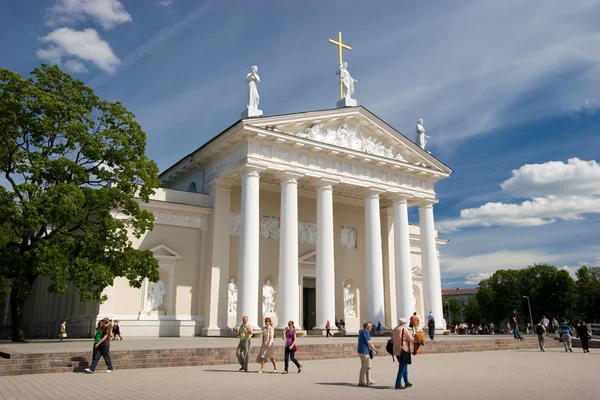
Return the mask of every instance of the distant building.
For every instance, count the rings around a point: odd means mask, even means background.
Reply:
[[[448,303],[449,299],[454,298],[458,299],[461,304],[461,309],[459,319],[462,322],[465,308],[471,297],[477,294],[479,290],[479,286],[474,288],[459,288],[446,290],[442,290],[442,295],[444,303],[444,318],[450,323],[451,320],[448,314]]]

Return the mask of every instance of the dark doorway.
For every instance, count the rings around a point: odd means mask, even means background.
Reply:
[[[305,330],[309,330],[313,328],[316,324],[316,294],[315,283],[316,283],[314,278],[303,278],[303,326]]]

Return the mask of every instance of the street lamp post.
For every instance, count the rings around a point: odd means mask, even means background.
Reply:
[[[447,329],[449,325],[450,327],[450,333],[452,330],[452,322],[451,318],[450,303],[450,297],[447,296],[448,314],[448,316]]]
[[[529,313],[531,325],[532,332],[534,327],[534,323],[533,321],[531,309],[530,300],[529,296],[522,296],[522,297],[527,299],[528,303]]]

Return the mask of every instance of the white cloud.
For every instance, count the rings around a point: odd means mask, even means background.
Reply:
[[[493,130],[579,109],[587,101],[588,107],[600,98],[600,35],[597,24],[600,9],[598,1],[583,1],[571,4],[560,0],[547,0],[541,8],[537,2],[508,0],[504,1],[462,2],[460,7],[439,7],[418,11],[423,15],[422,19],[414,20],[415,12],[395,25],[402,27],[373,42],[371,37],[352,45],[361,51],[361,56],[379,60],[376,55],[386,51],[397,52],[398,56],[383,65],[374,65],[369,72],[369,86],[361,86],[361,96],[370,109],[378,110],[388,120],[393,118],[396,125],[412,134],[416,118],[424,118],[434,150],[456,146],[461,140]],[[523,98],[541,87],[545,87],[547,93],[542,99]],[[372,21],[373,25],[389,26],[385,16]]]
[[[561,259],[561,255],[547,253],[539,249],[532,248],[528,250],[501,250],[480,254],[470,255],[462,257],[441,257],[441,269],[443,275],[469,274],[467,278],[472,282],[479,277],[483,279],[490,276],[494,272],[500,269],[521,269],[533,264],[545,262],[551,264]]]
[[[166,8],[170,8],[173,4],[173,1],[171,0],[163,0],[158,2],[159,6]]]
[[[586,161],[571,157],[566,164],[560,161],[553,161],[542,164],[527,164],[518,169],[512,171],[512,177],[500,185],[503,190],[510,192],[516,196],[543,196],[548,194],[561,195],[600,195],[600,165],[594,160]]]
[[[101,39],[98,33],[93,29],[86,29],[82,31],[78,31],[68,28],[61,28],[55,30],[44,37],[40,39],[51,44],[48,49],[38,49],[36,54],[40,58],[51,62],[58,63],[62,57],[76,57],[84,61],[92,62],[99,68],[108,72],[114,72],[116,67],[121,62],[113,52],[108,43]],[[75,65],[75,60],[71,58],[70,65],[80,69],[80,65]]]
[[[64,64],[67,71],[77,73],[82,73],[87,72],[87,69],[83,63],[77,60],[73,59],[68,59]]]
[[[472,285],[479,285],[480,281],[487,279],[491,277],[492,273],[485,273],[482,272],[478,273],[473,273],[466,276],[465,280],[465,284]]]
[[[559,220],[574,220],[581,219],[585,213],[600,213],[600,167],[596,161],[585,161],[573,158],[566,164],[562,162],[550,162],[542,164],[526,165],[512,172],[512,177],[500,185],[503,190],[520,197],[526,196],[532,198],[519,204],[510,204],[498,202],[489,202],[477,208],[462,209],[460,215],[460,219],[446,220],[439,223],[437,228],[443,232],[449,232],[468,227],[481,226],[533,226],[549,224]]]
[[[105,29],[110,29],[117,25],[132,21],[132,17],[125,9],[122,3],[118,0],[59,0],[56,5],[49,9],[46,18],[47,24],[52,27],[66,24],[70,25],[87,18],[91,18],[95,20]]]

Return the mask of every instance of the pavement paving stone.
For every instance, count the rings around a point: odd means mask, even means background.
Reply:
[[[396,399],[402,396],[409,396],[411,400],[439,398],[450,399],[520,399],[545,400],[564,397],[580,399],[600,399],[600,381],[597,377],[600,367],[600,352],[583,354],[580,348],[566,354],[562,348],[550,348],[544,353],[532,349],[486,352],[424,354],[413,357],[413,363],[409,368],[409,378],[413,387],[400,391],[393,389],[397,365],[388,357],[378,357],[373,360],[373,378],[377,384],[367,388],[357,387],[360,363],[358,358],[314,361],[302,361],[302,355],[297,355],[304,369],[299,375],[293,365],[288,375],[274,374],[270,365],[266,369],[266,373],[258,374],[258,364],[252,363],[248,373],[240,373],[236,365],[119,370],[117,365],[114,374],[98,373],[92,375],[77,373],[44,374],[0,377],[0,399],[113,399],[230,399],[242,396],[294,399],[318,398],[323,399]],[[279,371],[283,371],[283,362],[278,360]]]

